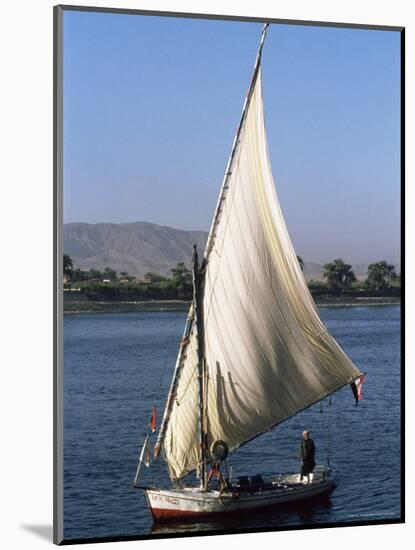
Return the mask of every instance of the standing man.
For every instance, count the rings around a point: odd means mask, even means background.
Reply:
[[[303,475],[307,477],[307,482],[310,482],[310,475],[313,471],[315,466],[315,446],[313,441],[310,436],[310,432],[304,431],[302,435],[303,438],[300,445],[299,456],[302,464],[301,469],[300,481],[304,480],[303,479]]]

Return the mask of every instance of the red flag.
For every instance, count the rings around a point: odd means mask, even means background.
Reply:
[[[364,375],[360,375],[354,382],[355,382],[357,393],[357,401],[363,400],[362,399],[363,397],[362,392],[362,388],[364,381]]]
[[[156,429],[156,405],[154,404],[153,406],[152,415],[151,417],[150,426],[152,433],[155,433]]]
[[[361,399],[362,401],[362,388],[364,381],[364,375],[360,375],[355,379],[353,380],[351,384],[350,384],[356,401],[356,405]]]

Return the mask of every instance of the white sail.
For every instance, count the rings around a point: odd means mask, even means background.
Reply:
[[[277,197],[269,161],[264,122],[261,81],[261,72],[259,68],[240,134],[219,215],[214,228],[214,238],[208,251],[203,297],[206,370],[207,379],[205,390],[206,426],[208,446],[215,440],[224,440],[232,450],[335,391],[361,374],[327,331],[320,318],[300,268],[286,228]],[[192,330],[178,374],[176,395],[172,405],[163,441],[164,453],[171,478],[178,479],[197,468],[199,458],[197,354],[196,326]]]

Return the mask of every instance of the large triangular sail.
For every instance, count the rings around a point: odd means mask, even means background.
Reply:
[[[341,349],[322,323],[300,268],[284,222],[271,172],[264,123],[260,61],[259,54],[236,142],[205,254],[203,293],[205,368],[205,428],[208,448],[215,440],[224,440],[232,450],[344,386],[361,374],[359,370]],[[171,392],[158,443],[162,444],[171,479],[179,479],[198,467],[200,456],[198,421],[198,367],[196,326],[190,315],[177,363]]]

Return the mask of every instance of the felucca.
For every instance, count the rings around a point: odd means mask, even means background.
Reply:
[[[281,212],[270,167],[264,122],[261,74],[261,57],[268,24],[263,28],[252,77],[221,188],[203,259],[200,266],[195,246],[193,252],[193,298],[180,346],[164,413],[154,450],[155,459],[162,453],[172,482],[171,489],[137,485],[141,462],[148,462],[148,434],[140,458],[134,486],[144,490],[154,519],[205,516],[250,510],[316,496],[331,490],[335,484],[327,467],[317,467],[311,480],[300,483],[298,475],[281,475],[264,479],[259,475],[240,478],[236,483],[218,470],[226,470],[226,455],[349,384],[359,400],[363,375],[330,335],[321,320],[302,273]],[[209,475],[220,476],[219,486],[211,489]],[[196,472],[199,484],[188,485],[189,475]]]

